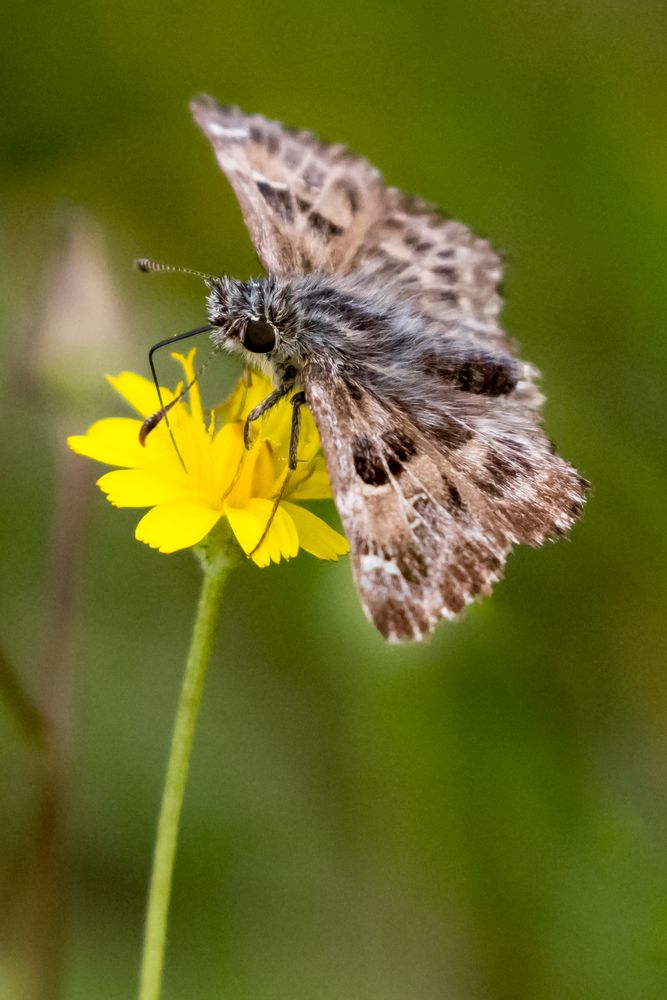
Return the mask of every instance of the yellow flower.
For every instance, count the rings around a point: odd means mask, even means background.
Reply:
[[[228,399],[206,420],[196,382],[189,391],[189,404],[179,400],[169,411],[169,425],[183,460],[182,464],[164,420],[149,434],[143,448],[138,437],[143,420],[159,407],[153,382],[130,371],[107,380],[143,418],[108,418],[94,423],[84,435],[69,437],[68,446],[77,453],[120,468],[102,475],[97,484],[113,505],[120,507],[151,507],[136,526],[135,538],[167,554],[200,543],[222,517],[226,518],[239,544],[259,567],[295,556],[300,548],[322,559],[336,559],[350,549],[345,538],[309,510],[293,501],[331,498],[330,485],[315,423],[308,409],[302,407],[297,469],[292,475],[262,544],[254,551],[269,522],[274,502],[286,475],[292,407],[286,398],[253,424],[253,445],[249,452],[243,446],[244,417],[272,390],[269,380],[256,372],[241,380]],[[194,378],[194,349],[187,356],[173,354],[184,370],[185,385]],[[169,403],[181,389],[161,389],[164,403]]]

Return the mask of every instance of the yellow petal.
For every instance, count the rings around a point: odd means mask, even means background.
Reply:
[[[75,453],[112,465],[132,467],[146,465],[146,453],[139,443],[139,431],[141,427],[141,421],[130,418],[108,418],[96,422],[87,430],[86,434],[68,437],[67,444]]]
[[[217,407],[215,411],[217,415],[224,423],[229,423],[244,419],[253,408],[269,395],[273,387],[270,380],[260,372],[246,371],[239,379],[232,391],[222,404]]]
[[[225,496],[234,478],[239,471],[239,465],[245,453],[241,423],[235,423],[223,426],[213,439],[210,458],[214,474],[214,489],[217,496],[221,501]]]
[[[232,423],[243,418],[245,400],[248,392],[249,386],[246,382],[246,376],[242,375],[230,393],[224,401],[216,407],[214,411],[217,419],[222,423]]]
[[[299,458],[303,461],[313,461],[321,447],[320,437],[313,417],[307,406],[304,406],[301,411],[300,445],[299,450]]]
[[[160,409],[161,405],[157,391],[153,381],[135,373],[127,371],[121,373],[117,376],[107,376],[107,380],[118,393],[145,418]],[[168,389],[161,387],[162,398],[165,405],[173,399],[173,393]]]
[[[142,447],[139,441],[139,432],[143,422],[132,418],[106,418],[95,423],[88,429],[85,435],[70,436],[67,440],[68,445],[74,452],[107,464],[132,468],[163,467],[181,466],[165,425],[160,425],[147,437],[146,446]]]
[[[292,499],[302,500],[309,499],[326,499],[331,498],[332,494],[330,482],[325,462],[318,459],[315,464],[306,470],[305,474],[298,469],[294,475],[294,484],[288,491],[288,496]]]
[[[254,496],[266,499],[272,496],[274,492],[272,488],[274,480],[273,469],[273,463],[269,462],[269,473],[268,478],[264,483],[255,484],[255,471],[258,461],[264,462],[263,452],[268,450],[268,445],[264,442],[259,445],[257,443],[247,452],[244,447],[239,456],[239,462],[235,469],[231,482],[233,487],[226,499],[231,507],[244,509]],[[231,426],[238,428],[238,432],[242,441],[242,424],[237,424]]]
[[[226,506],[225,511],[233,532],[244,551],[248,554],[252,552],[262,535],[269,521],[273,507],[272,500],[256,498],[251,500],[243,507]],[[251,557],[258,566],[267,566],[271,561],[279,562],[281,557],[289,559],[298,553],[298,535],[292,519],[281,505],[276,512],[265,538],[258,550]]]
[[[225,512],[235,537],[246,554],[250,552],[257,543],[267,522],[271,507],[270,502],[257,500],[242,507],[234,507],[229,504],[225,504]]]
[[[118,507],[146,507],[164,503],[181,497],[188,492],[188,478],[176,471],[172,474],[160,470],[122,469],[106,473],[97,482],[98,487],[105,493],[109,502]]]
[[[261,418],[257,423],[259,430],[258,436],[262,440],[270,441],[276,451],[286,457],[288,452],[293,409],[290,403],[291,395],[278,403]]]
[[[281,506],[285,508],[292,518],[298,532],[300,546],[313,555],[321,559],[336,559],[349,551],[349,544],[343,536],[332,528],[325,522],[307,509],[288,502],[284,502]]]
[[[281,557],[288,559],[294,557],[298,554],[299,544],[297,530],[293,520],[287,511],[286,512],[281,504],[276,511],[266,538],[261,548],[257,551],[260,556],[264,545],[269,548],[273,561],[278,562]]]
[[[275,454],[274,450],[267,440],[254,445],[252,451],[254,462],[250,487],[250,495],[269,498],[274,498],[283,482],[287,469],[287,459],[281,460]]]
[[[195,545],[203,539],[218,521],[222,513],[200,500],[185,498],[181,498],[160,504],[145,514],[136,527],[135,535],[137,539],[164,553],[170,553]]]
[[[185,385],[189,387],[187,391],[188,395],[190,411],[197,424],[204,424],[203,412],[197,377],[194,367],[194,360],[196,353],[196,348],[192,348],[186,356],[175,352],[170,356],[179,363],[183,369],[185,377]]]

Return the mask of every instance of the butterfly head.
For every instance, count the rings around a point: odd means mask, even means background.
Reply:
[[[211,337],[215,345],[234,354],[240,354],[248,364],[272,374],[288,365],[299,368],[303,362],[299,343],[297,305],[287,283],[279,283],[272,279],[252,279],[246,282],[223,277],[207,282],[209,289],[207,304],[210,322],[214,328]]]

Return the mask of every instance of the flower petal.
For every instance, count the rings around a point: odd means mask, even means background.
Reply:
[[[135,409],[145,418],[149,416],[173,399],[173,394],[171,390],[161,387],[163,403],[161,403],[154,383],[145,377],[132,372],[127,371],[121,373],[117,376],[106,376],[107,380],[118,393]]]
[[[244,419],[252,409],[269,395],[273,387],[271,381],[261,373],[251,371],[244,373],[225,401],[216,408],[216,414],[226,423]]]
[[[170,438],[168,429],[164,423],[160,424],[146,440],[146,446],[142,447],[139,441],[139,432],[142,425],[142,421],[132,418],[106,418],[91,425],[84,435],[70,436],[67,440],[68,445],[74,452],[107,464],[130,468],[147,468],[162,467],[167,469],[180,467],[177,453]]]
[[[267,500],[256,499],[247,503],[242,507],[236,507],[226,504],[225,512],[235,537],[246,554],[252,551],[259,539],[270,515],[271,503]]]
[[[240,462],[246,453],[244,449],[242,424],[238,423],[224,425],[214,436],[211,448],[210,458],[214,475],[213,487],[219,497],[225,496],[237,474],[240,475]]]
[[[204,422],[203,411],[197,377],[194,367],[194,361],[196,354],[196,348],[193,348],[185,355],[175,352],[171,353],[171,357],[180,364],[183,369],[185,377],[185,382],[188,389],[189,409],[196,424],[203,426]]]
[[[280,505],[276,511],[264,544],[270,543],[273,547],[272,552],[272,557],[277,563],[281,556],[286,559],[294,558],[298,553],[299,545],[297,528],[288,512]],[[261,546],[257,553],[263,552]],[[275,553],[277,548],[278,555],[276,559]]]
[[[130,418],[108,418],[95,422],[85,434],[68,437],[67,444],[73,452],[107,464],[131,467],[146,465],[146,453],[139,443],[139,431],[141,427],[141,421]]]
[[[102,476],[97,482],[98,487],[105,493],[109,502],[118,507],[146,507],[164,503],[182,497],[187,493],[189,485],[185,476],[177,471],[172,473],[160,470],[130,469],[113,470]]]
[[[286,501],[274,511],[274,500],[286,475],[293,410],[287,397],[269,411],[254,427],[253,448],[244,450],[243,428],[248,412],[269,395],[272,386],[266,377],[255,372],[245,376],[225,404],[216,411],[207,426],[195,377],[195,350],[185,355],[172,355],[183,369],[186,384],[193,382],[187,400],[179,400],[147,438],[145,448],[139,444],[140,420],[117,418],[98,421],[84,434],[67,439],[73,451],[121,468],[103,475],[97,483],[115,506],[153,507],[137,525],[136,538],[166,553],[198,544],[225,513],[242,548],[261,567],[296,555],[300,545],[320,558],[333,559],[349,550],[345,539],[314,514]],[[296,499],[320,499],[332,494],[315,422],[307,409],[303,409],[297,471],[287,486],[287,495]],[[156,411],[160,402],[152,382],[129,371],[108,379],[117,392],[145,418]],[[182,383],[173,391],[162,389],[164,403],[171,402],[179,394]],[[222,419],[222,426],[215,430],[215,415]]]
[[[201,500],[186,498],[181,498],[157,505],[140,519],[134,534],[137,539],[164,553],[171,553],[197,544],[207,535],[222,515],[222,511],[213,508]]]
[[[336,560],[339,556],[349,553],[349,544],[346,538],[332,528],[324,521],[307,509],[284,501],[282,505],[292,518],[298,532],[300,546],[313,555],[321,559]]]
[[[296,481],[293,487],[288,488],[288,496],[293,499],[303,500],[328,499],[332,497],[331,487],[328,472],[323,458],[318,458],[312,467],[307,468],[305,474],[297,470],[295,477]],[[300,475],[302,476],[301,480],[296,479]]]
[[[273,508],[273,502],[267,499],[255,498],[248,501],[242,508],[226,505],[225,512],[235,536],[246,554],[250,554],[257,544],[268,524]],[[281,505],[275,513],[266,537],[257,551],[251,557],[258,566],[267,566],[271,561],[279,562],[281,558],[290,558],[298,554],[298,535],[293,520]]]

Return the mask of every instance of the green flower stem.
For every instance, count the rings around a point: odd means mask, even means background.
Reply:
[[[174,862],[180,818],[194,735],[203,686],[220,609],[222,591],[226,580],[238,557],[227,536],[214,531],[197,551],[204,573],[201,592],[175,722],[158,824],[148,902],[139,992],[139,1000],[159,1000]]]

